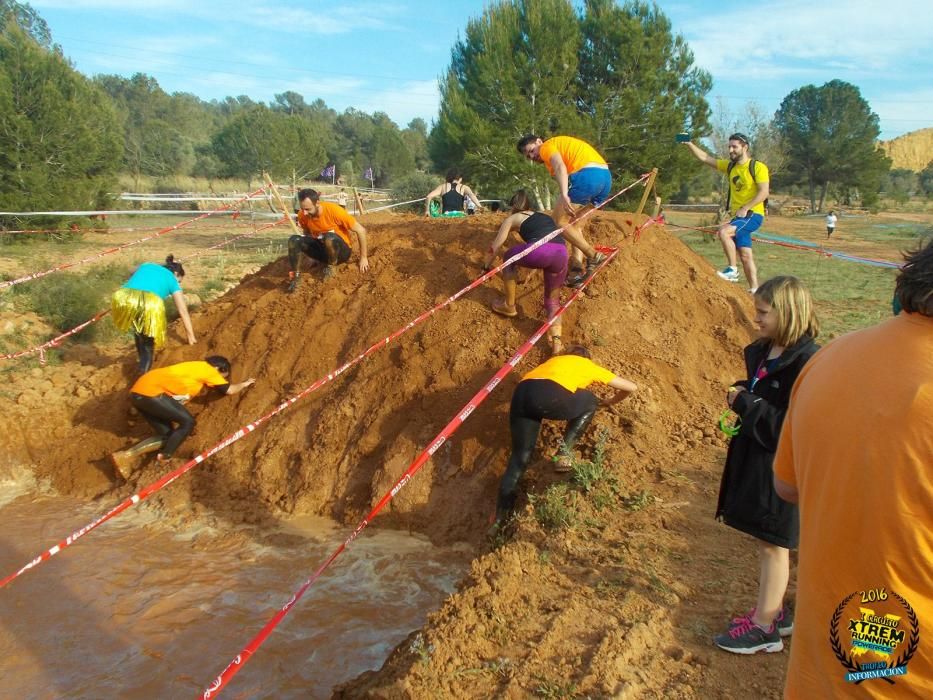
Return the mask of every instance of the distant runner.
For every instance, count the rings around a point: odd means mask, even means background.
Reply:
[[[611,194],[611,174],[604,158],[590,145],[584,141],[570,136],[556,136],[544,141],[538,136],[531,134],[523,137],[517,144],[518,152],[529,160],[543,163],[557,182],[560,192],[552,216],[558,224],[565,227],[564,236],[575,248],[573,259],[578,268],[583,269],[583,257],[586,256],[585,271],[568,281],[569,286],[579,286],[586,277],[590,276],[605,256],[594,249],[585,239],[579,226],[573,223],[583,211],[577,212],[573,204],[600,206]]]
[[[298,270],[299,254],[303,252],[311,259],[313,265],[324,264],[324,279],[332,277],[337,263],[347,263],[351,254],[351,244],[350,231],[355,232],[359,240],[360,252],[359,270],[364,273],[369,269],[366,230],[354,217],[337,204],[320,200],[320,194],[314,189],[301,189],[298,194],[299,209],[298,214],[298,223],[305,235],[294,235],[289,238],[288,253],[290,268],[287,292],[291,293],[297,288],[299,276]]]
[[[563,238],[558,235],[501,272],[505,293],[505,300],[492,303],[492,312],[509,317],[517,316],[516,300],[517,276],[516,266],[541,269],[544,275],[544,308],[547,318],[551,318],[557,311],[560,301],[560,290],[567,276],[568,254]],[[524,243],[512,246],[503,257],[507,259],[521,252],[537,241],[558,228],[556,222],[548,215],[535,211],[524,190],[518,190],[510,200],[511,215],[503,221],[496,237],[485,256],[484,269],[489,270],[511,231],[517,230]],[[547,330],[552,354],[559,354],[562,348],[560,319]]]
[[[834,231],[837,223],[838,218],[833,210],[830,210],[826,218],[827,238],[830,238]]]
[[[738,250],[749,286],[749,292],[754,294],[758,287],[757,270],[753,257],[751,234],[759,229],[765,217],[765,203],[769,195],[769,170],[765,164],[749,157],[749,138],[740,132],[730,135],[728,142],[729,160],[716,159],[689,141],[684,142],[697,159],[727,176],[729,189],[728,208],[733,219],[719,227],[718,235],[729,264],[716,274],[727,281],[738,282],[739,278],[736,262],[736,251]]]
[[[512,444],[512,449],[507,468],[500,482],[495,525],[501,527],[513,511],[517,495],[517,486],[529,464],[544,419],[567,421],[562,447],[558,454],[555,470],[561,472],[570,471],[573,463],[573,448],[577,440],[591,423],[598,405],[609,406],[625,399],[637,390],[637,385],[617,376],[593,362],[587,349],[580,346],[570,346],[567,354],[551,358],[523,376],[512,396],[509,420]],[[594,382],[604,383],[618,391],[608,400],[598,398],[585,388]]]
[[[256,381],[252,378],[237,384],[229,384],[230,362],[223,356],[209,356],[203,361],[184,362],[149,371],[138,379],[130,389],[131,403],[153,428],[157,434],[123,451],[111,453],[111,461],[117,472],[125,479],[129,478],[135,458],[149,452],[158,451],[157,460],[161,462],[171,459],[179,446],[195,427],[195,419],[182,404],[200,393],[205,386],[214,388],[222,394],[235,395]]]
[[[167,333],[167,324],[164,298],[172,296],[186,331],[188,343],[194,345],[196,341],[185,298],[180,285],[185,273],[181,263],[175,261],[173,255],[169,255],[163,265],[144,263],[139,266],[127,282],[112,295],[111,304],[113,323],[118,330],[125,332],[132,330],[139,361],[139,371],[142,375],[150,370],[154,359],[154,351],[164,346]]]
[[[425,216],[431,216],[431,205],[438,196],[441,201],[441,215],[446,217],[465,216],[464,205],[466,201],[472,203],[474,209],[483,210],[482,206],[470,187],[462,184],[462,175],[456,170],[449,170],[445,182],[426,195],[425,202]]]

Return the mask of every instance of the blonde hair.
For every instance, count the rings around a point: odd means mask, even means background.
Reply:
[[[815,339],[819,333],[819,323],[814,310],[810,292],[797,277],[790,276],[778,276],[768,280],[758,287],[755,293],[756,298],[770,305],[777,315],[778,324],[775,342],[785,348],[793,345],[805,334]]]

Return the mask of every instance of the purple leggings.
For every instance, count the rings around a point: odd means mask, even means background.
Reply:
[[[553,292],[560,289],[566,278],[568,270],[568,253],[564,243],[549,241],[515,263],[516,266],[544,270],[544,307],[548,318],[552,317],[559,305],[559,299],[552,296]],[[534,243],[524,243],[511,247],[505,254],[506,260],[530,247]]]

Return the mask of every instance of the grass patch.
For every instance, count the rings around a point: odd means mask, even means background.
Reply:
[[[577,685],[570,681],[563,682],[551,680],[537,675],[536,679],[538,683],[533,692],[535,697],[544,698],[551,700],[557,700],[573,698],[577,696]]]
[[[535,516],[539,523],[547,529],[556,530],[573,527],[576,523],[576,514],[574,506],[576,495],[564,482],[551,485],[542,495],[530,495],[529,499],[533,507]]]
[[[646,490],[641,491],[623,498],[621,503],[626,510],[633,512],[641,510],[653,504],[656,499],[651,493]]]

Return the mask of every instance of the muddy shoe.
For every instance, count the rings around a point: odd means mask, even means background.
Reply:
[[[553,470],[557,473],[567,473],[573,470],[574,458],[569,455],[556,455],[552,458],[554,465]]]
[[[332,278],[335,274],[336,270],[334,265],[327,264],[324,268],[323,272],[323,276],[324,280]]]
[[[509,318],[516,317],[518,314],[516,307],[510,307],[500,300],[501,301],[496,301],[491,304],[491,310],[495,313]]]
[[[133,457],[127,453],[122,451],[118,451],[111,453],[110,460],[117,474],[125,481],[127,480],[132,471],[133,461]]]
[[[299,281],[298,275],[294,275],[289,281],[286,291],[288,293],[293,293],[297,289]]]

